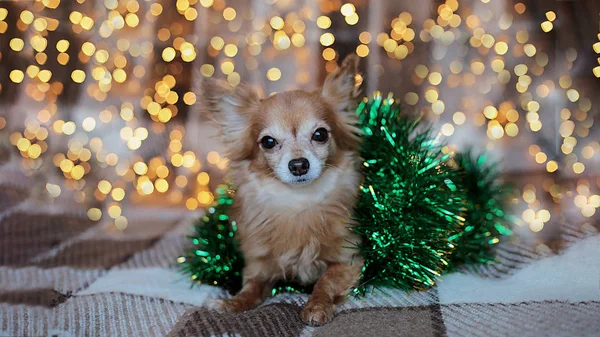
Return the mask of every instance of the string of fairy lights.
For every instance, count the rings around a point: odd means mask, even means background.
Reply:
[[[181,92],[177,78],[183,72],[181,62],[194,65],[202,77],[223,76],[234,87],[242,81],[241,70],[262,71],[267,81],[276,82],[285,77],[285,69],[273,66],[259,70],[259,58],[270,59],[289,48],[301,50],[309,44],[310,31],[316,31],[327,72],[335,70],[340,56],[336,46],[337,37],[332,18],[340,15],[347,27],[359,25],[361,19],[357,7],[369,5],[365,2],[319,1],[317,8],[297,7],[289,0],[266,0],[275,10],[267,16],[258,15],[250,8],[233,8],[223,0],[177,0],[170,4],[137,0],[78,0],[71,5],[66,16],[56,16],[65,0],[16,1],[11,8],[0,5],[0,35],[18,31],[18,36],[9,39],[9,49],[31,62],[22,69],[9,69],[9,79],[14,84],[22,84],[25,97],[42,107],[9,136],[10,143],[20,152],[22,169],[27,172],[45,169],[48,162],[62,174],[63,181],[48,182],[45,189],[54,199],[69,191],[77,203],[87,204],[90,200],[101,203],[88,209],[88,217],[93,221],[110,220],[119,230],[128,227],[123,208],[126,201],[141,202],[154,195],[173,205],[184,205],[191,210],[211,204],[214,198],[208,187],[211,178],[206,164],[225,171],[229,162],[215,151],[203,154],[184,148],[186,126],[175,120],[182,103],[187,106],[198,104],[194,90]],[[490,142],[541,131],[546,127],[540,115],[548,102],[560,96],[560,157],[538,144],[530,144],[528,154],[548,173],[564,170],[577,176],[585,174],[600,152],[600,143],[589,134],[594,123],[592,100],[574,85],[570,72],[579,57],[577,50],[570,48],[558,56],[536,44],[536,35],[555,31],[558,18],[554,11],[546,11],[544,20],[530,28],[526,5],[519,2],[499,14],[487,7],[491,0],[456,1],[447,0],[436,8],[436,17],[417,23],[409,11],[400,12],[378,33],[365,30],[356,33],[356,55],[366,59],[375,47],[396,62],[405,62],[421,45],[436,44],[429,61],[413,66],[410,79],[418,90],[403,93],[403,103],[443,119],[439,132],[450,138],[468,123],[484,130]],[[600,180],[580,179],[572,192],[549,177],[540,189],[530,184],[523,187],[521,198],[526,205],[521,218],[534,233],[540,231],[551,218],[551,212],[540,204],[539,195],[547,192],[557,204],[568,195],[584,217],[593,217],[600,205],[600,196],[594,193],[600,185]],[[57,98],[64,93],[66,83],[47,67],[49,55],[55,55],[59,66],[70,66],[68,80],[83,86],[82,94],[98,103],[106,103],[103,108],[82,118],[68,120],[58,110]],[[199,36],[188,32],[186,24],[206,19],[209,24],[226,25],[228,31],[208,37],[206,47],[198,47]],[[163,153],[144,159],[138,153],[145,142],[160,134],[167,135],[168,141]],[[101,133],[108,128],[118,128],[118,137],[128,152],[111,151]],[[159,57],[167,64],[167,74],[151,81],[149,60]],[[48,35],[58,30],[72,32],[82,43],[64,38],[50,45]],[[471,91],[457,105],[444,98],[445,93],[460,89]],[[490,98],[499,86],[510,93],[505,100],[475,99],[473,95]],[[563,65],[555,79],[546,75],[556,56]],[[66,139],[67,148],[63,151],[49,147],[50,138]],[[311,74],[299,70],[294,80],[305,84]],[[15,26],[8,25],[9,10],[18,12]],[[198,63],[199,55],[207,55],[218,62]],[[151,123],[144,124],[136,111],[139,106]],[[446,51],[455,48],[463,59],[450,56]],[[600,54],[600,37],[592,47],[594,53]],[[0,131],[7,126],[7,117],[0,117]],[[592,74],[600,79],[599,65],[592,69]],[[7,52],[0,52],[0,63],[6,56]],[[12,83],[2,83],[1,91]],[[121,94],[125,97],[115,104]]]

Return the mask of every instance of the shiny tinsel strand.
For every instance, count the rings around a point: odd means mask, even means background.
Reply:
[[[514,190],[511,185],[501,181],[499,177],[499,163],[492,162],[486,154],[476,154],[471,148],[456,154],[453,159],[461,173],[461,184],[467,193],[466,200],[465,226],[449,239],[456,245],[448,270],[452,271],[457,267],[464,264],[474,264],[491,262],[495,260],[493,248],[505,237],[512,234],[510,227],[514,220],[507,213],[508,204],[506,204]]]
[[[194,234],[190,236],[191,244],[186,250],[186,254],[178,259],[182,271],[189,275],[191,279],[202,284],[213,285],[222,287],[233,293],[238,291],[242,284],[242,272],[244,265],[243,256],[239,250],[235,235],[237,229],[235,221],[230,220],[227,212],[233,201],[234,191],[227,186],[219,186],[215,194],[215,204],[194,225]]]
[[[364,241],[360,248],[365,264],[361,283],[354,293],[363,294],[371,287],[390,287],[408,290],[425,288],[433,285],[445,268],[454,246],[448,239],[462,226],[465,195],[460,186],[460,174],[448,164],[450,156],[441,152],[443,146],[420,120],[401,115],[397,104],[391,96],[385,98],[378,94],[370,100],[365,100],[358,106],[359,124],[364,133],[361,153],[363,161],[363,172],[364,180],[360,189],[360,196],[355,211],[355,219],[358,225],[353,230],[364,237]]]

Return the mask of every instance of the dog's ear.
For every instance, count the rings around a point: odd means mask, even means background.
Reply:
[[[343,61],[339,68],[327,76],[323,86],[321,94],[324,99],[330,103],[335,110],[351,117],[354,116],[360,93],[360,89],[356,84],[356,77],[359,73],[358,69],[359,59],[355,54],[349,54]]]
[[[234,89],[223,81],[212,79],[205,79],[202,84],[203,96],[203,103],[208,117],[217,126],[220,131],[220,135],[224,144],[228,149],[230,159],[240,159],[245,156],[250,152],[255,141],[252,137],[252,118],[253,114],[260,104],[260,100],[257,94],[250,86],[245,83],[241,83]]]

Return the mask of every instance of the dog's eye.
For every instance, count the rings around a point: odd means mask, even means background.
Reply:
[[[328,139],[328,131],[324,128],[319,128],[313,133],[312,138],[312,140],[319,142],[326,142]]]
[[[277,145],[277,141],[273,138],[269,136],[264,136],[260,141],[263,148],[267,149],[271,149]]]

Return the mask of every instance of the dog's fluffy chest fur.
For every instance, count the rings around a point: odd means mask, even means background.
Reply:
[[[302,283],[313,283],[330,263],[350,262],[353,256],[359,252],[355,249],[349,248],[359,243],[359,237],[350,231],[352,211],[356,197],[360,176],[354,166],[355,158],[349,154],[340,166],[328,169],[318,181],[307,186],[297,187],[287,186],[276,180],[252,175],[242,166],[234,170],[234,179],[243,177],[236,194],[232,215],[238,224],[241,248],[248,261],[255,261],[255,266],[248,266],[246,273],[264,274],[289,279],[295,279]]]

